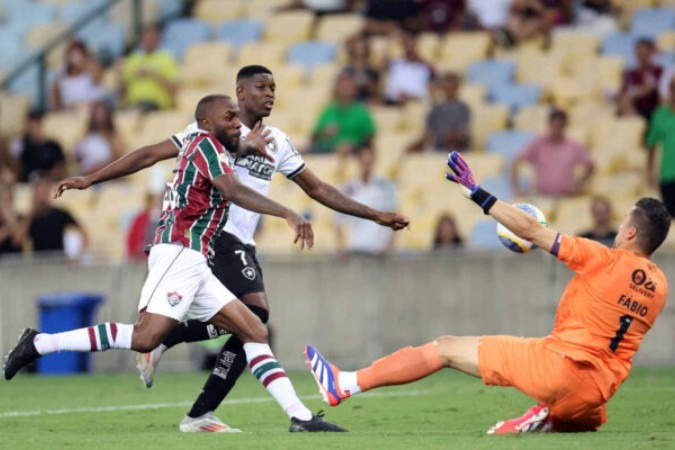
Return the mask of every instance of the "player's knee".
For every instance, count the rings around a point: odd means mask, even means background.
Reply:
[[[250,337],[253,342],[265,343],[269,343],[269,334],[268,327],[260,320],[251,330],[251,335]]]
[[[247,305],[249,304],[245,305],[260,319],[263,324],[267,324],[269,317],[269,311],[266,309],[258,306],[252,305]]]
[[[135,325],[132,337],[132,349],[138,352],[145,353],[149,352],[157,348],[162,341],[163,337],[163,333],[153,332],[144,328]]]

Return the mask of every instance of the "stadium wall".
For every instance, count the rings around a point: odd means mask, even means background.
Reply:
[[[441,335],[511,334],[521,336],[544,336],[551,330],[558,298],[572,273],[548,255],[538,252],[527,256],[491,253],[487,254],[474,253],[398,258],[382,261],[374,259],[353,259],[348,264],[309,258],[263,260],[264,274],[272,309],[271,323],[277,355],[289,369],[303,367],[302,352],[306,343],[316,344],[323,352],[345,368],[360,366],[402,346],[419,344]],[[135,320],[138,297],[146,272],[145,264],[103,265],[72,267],[63,264],[17,261],[0,263],[0,348],[4,354],[12,346],[20,328],[36,325],[38,314],[36,300],[41,294],[58,291],[101,292],[107,299],[98,314],[98,320],[131,322]],[[675,305],[671,297],[666,308],[645,341],[635,363],[646,365],[669,365],[675,363]],[[94,356],[94,370],[99,372],[132,371],[134,366],[133,356],[125,352],[109,351]],[[163,365],[165,370],[190,370],[196,346],[182,345],[168,353]],[[656,260],[666,274],[675,274],[675,253],[657,255]]]

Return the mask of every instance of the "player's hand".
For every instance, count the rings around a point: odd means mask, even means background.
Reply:
[[[305,246],[309,249],[313,248],[314,240],[313,230],[310,222],[298,214],[290,210],[286,218],[286,220],[289,225],[295,232],[294,244],[299,244],[300,250],[304,250]]]
[[[451,181],[456,183],[461,189],[463,194],[468,198],[470,198],[477,191],[479,187],[470,168],[466,162],[457,151],[452,151],[448,156],[447,163],[453,173],[446,173],[446,178]]]
[[[56,199],[62,196],[65,191],[73,189],[82,190],[89,188],[92,184],[87,177],[79,176],[67,178],[59,182],[55,189],[53,193],[53,198]]]
[[[272,162],[275,162],[274,156],[268,153],[266,148],[268,143],[269,144],[275,140],[270,131],[259,120],[247,135],[240,140],[240,154],[243,155],[250,155],[249,154],[262,156]]]
[[[397,213],[391,212],[380,212],[377,216],[374,221],[379,225],[388,227],[395,231],[397,231],[408,227],[410,223],[410,219],[406,216]]]

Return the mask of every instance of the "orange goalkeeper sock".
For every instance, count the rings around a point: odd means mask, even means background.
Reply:
[[[431,342],[418,347],[407,347],[399,350],[374,362],[367,368],[357,371],[357,382],[362,392],[378,387],[384,386],[406,384],[421,379],[438,371],[443,367],[435,343]]]

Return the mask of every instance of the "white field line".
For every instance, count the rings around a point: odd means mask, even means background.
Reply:
[[[88,407],[61,409],[25,411],[11,411],[0,413],[0,419],[5,418],[25,417],[47,415],[56,415],[86,413],[102,413],[124,411],[132,411],[169,408],[188,407],[192,405],[192,402],[176,402],[172,403],[162,403],[112,406],[98,407]],[[428,390],[412,390],[402,392],[364,393],[362,397],[404,397],[419,396],[432,392]],[[265,397],[256,397],[236,399],[227,400],[227,405],[265,403],[275,401],[270,395]],[[322,398],[318,395],[313,395],[309,396],[301,396],[303,400],[313,400]]]

